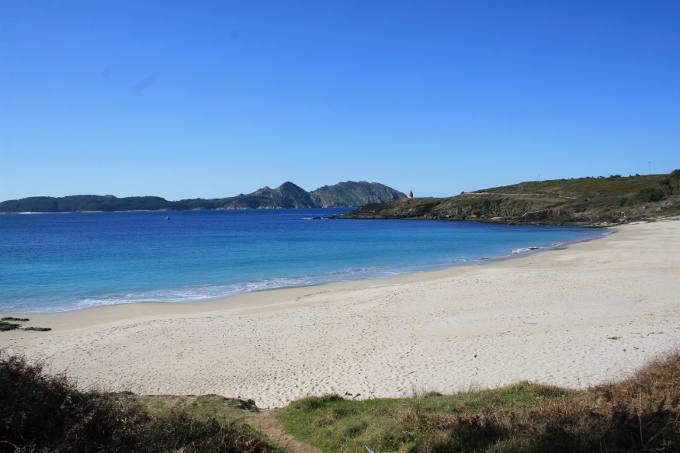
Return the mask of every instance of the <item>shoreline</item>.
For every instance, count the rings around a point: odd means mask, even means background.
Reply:
[[[141,394],[216,394],[254,399],[260,407],[278,407],[300,397],[329,393],[361,393],[363,397],[398,397],[431,390],[447,393],[482,387],[494,387],[524,380],[569,387],[582,387],[620,378],[660,354],[680,346],[680,283],[676,276],[680,261],[680,220],[616,226],[618,232],[593,240],[483,262],[473,266],[455,266],[447,269],[399,275],[377,280],[347,281],[245,293],[218,300],[182,303],[142,303],[90,308],[77,311],[29,314],[31,326],[52,327],[52,332],[0,332],[0,348],[45,362],[47,372],[66,373],[83,387],[96,387],[113,391],[129,390]]]
[[[168,310],[167,312],[192,313],[191,306],[202,304],[211,305],[215,303],[226,304],[234,298],[245,295],[298,289],[311,289],[344,283],[348,284],[365,282],[378,284],[384,281],[411,275],[421,275],[425,276],[454,269],[488,265],[494,263],[526,258],[532,255],[557,250],[563,250],[573,245],[605,238],[617,232],[618,225],[604,228],[610,233],[573,241],[559,242],[550,246],[532,247],[514,250],[510,254],[478,258],[464,263],[456,263],[445,267],[403,272],[385,277],[354,279],[330,281],[321,281],[317,283],[276,287],[250,290],[222,297],[199,300],[192,300],[176,302],[164,301],[150,301],[119,303],[108,305],[101,305],[74,309],[39,312],[0,312],[0,318],[5,316],[26,318],[28,317],[42,319],[42,314],[50,318],[54,315],[62,314],[67,315],[82,312],[92,313],[102,309],[123,310],[113,307],[137,306],[147,306],[148,309],[132,309],[131,312],[138,313],[145,313],[150,312],[161,315],[165,313],[159,306],[164,305],[187,305],[186,310]],[[111,316],[107,313],[104,318]],[[114,316],[121,316],[117,312]],[[59,319],[59,315],[54,318]],[[99,317],[95,315],[95,319]]]
[[[551,245],[531,246],[511,250],[509,254],[485,256],[467,259],[459,259],[447,264],[424,264],[413,267],[390,267],[370,268],[371,272],[365,273],[366,269],[353,269],[325,274],[293,277],[274,277],[223,285],[215,284],[208,287],[226,288],[230,290],[222,290],[223,295],[188,297],[184,300],[163,300],[161,296],[147,296],[148,292],[143,291],[136,294],[136,300],[97,304],[90,301],[98,299],[110,299],[110,295],[83,299],[79,302],[82,306],[73,305],[51,308],[36,306],[32,309],[28,306],[26,310],[8,308],[0,309],[0,318],[5,316],[22,317],[34,317],[38,315],[56,313],[67,313],[120,305],[151,304],[191,304],[218,301],[245,294],[273,291],[292,288],[312,288],[336,283],[384,280],[404,275],[436,272],[454,268],[483,265],[497,261],[510,260],[579,243],[600,239],[616,232],[617,225],[606,227],[587,226],[573,227],[594,230],[604,230],[606,232],[584,238],[560,242],[555,242]],[[192,290],[193,286],[169,288],[150,291],[151,294],[157,291],[173,294],[179,291]],[[342,274],[349,275],[358,274],[352,277],[334,279],[331,277]],[[299,280],[299,282],[278,283],[282,280]],[[253,288],[241,289],[233,289],[232,286],[244,286]],[[195,287],[202,287],[207,285],[199,285]]]

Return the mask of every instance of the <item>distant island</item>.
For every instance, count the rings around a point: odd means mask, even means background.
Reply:
[[[680,169],[665,175],[638,175],[626,177],[619,175],[525,182],[519,184],[480,190],[446,198],[406,198],[382,204],[368,204],[336,218],[365,219],[417,219],[462,220],[504,224],[575,225],[610,225],[670,216],[680,216]]]
[[[161,197],[147,196],[118,198],[112,195],[78,195],[62,197],[33,197],[0,202],[0,213],[22,213],[26,212],[39,213],[100,212],[183,210],[217,210],[262,209],[320,208],[357,207],[368,203],[377,204],[406,198],[405,194],[382,184],[376,183],[347,181],[330,186],[324,186],[309,193],[289,181],[274,189],[264,187],[252,193],[218,199],[186,199],[178,201],[169,201]]]

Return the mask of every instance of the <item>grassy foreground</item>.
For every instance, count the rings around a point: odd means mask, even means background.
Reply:
[[[277,412],[285,428],[300,439],[327,452],[634,452],[680,452],[680,352],[645,367],[624,381],[582,390],[572,390],[523,382],[501,388],[445,396],[433,392],[418,397],[401,399],[346,400],[337,395],[307,398],[293,402]],[[251,403],[213,395],[195,396],[141,396],[79,391],[65,376],[46,376],[40,366],[29,364],[22,358],[0,353],[0,452],[166,452],[282,452],[243,423],[245,411],[254,409]]]
[[[363,401],[349,401],[335,395],[302,399],[287,406],[280,415],[286,428],[307,442],[327,452],[433,452],[676,452],[680,450],[680,354],[675,354],[647,366],[625,381],[578,391],[524,382],[501,388],[444,396],[432,393],[409,399],[379,399]]]

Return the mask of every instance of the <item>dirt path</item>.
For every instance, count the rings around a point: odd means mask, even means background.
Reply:
[[[268,437],[275,442],[289,453],[324,453],[317,448],[305,443],[299,441],[284,431],[281,423],[276,416],[276,409],[271,409],[250,413],[245,421],[255,429]]]

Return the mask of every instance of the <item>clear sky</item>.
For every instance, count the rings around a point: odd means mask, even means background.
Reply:
[[[38,195],[111,194],[118,196],[155,195],[170,199],[228,197],[291,181],[308,190],[349,180],[379,182],[418,196],[443,196],[530,180],[623,174],[667,173],[680,167],[680,0],[460,0],[456,1],[286,0],[211,1],[147,0],[1,0],[0,5],[0,201]]]

